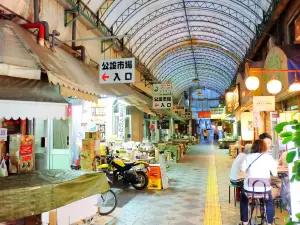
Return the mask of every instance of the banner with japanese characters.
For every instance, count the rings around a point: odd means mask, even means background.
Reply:
[[[119,116],[118,133],[118,138],[124,140],[125,140],[125,125],[126,109],[126,105],[120,104],[119,105]]]
[[[169,84],[166,83],[162,84],[153,84],[153,92],[156,94],[171,94],[172,86],[172,84]]]
[[[184,114],[185,112],[185,107],[183,106],[174,106],[173,109],[173,113],[180,115]]]
[[[162,96],[157,96],[153,97],[153,108],[156,109],[172,109],[173,105],[173,100],[172,95],[164,95]]]
[[[100,65],[100,84],[105,84],[124,83],[131,83],[135,82],[135,59],[133,58],[121,58],[119,59],[115,59],[101,60]]]

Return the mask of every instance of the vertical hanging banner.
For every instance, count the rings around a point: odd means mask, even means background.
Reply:
[[[256,111],[254,112],[253,113],[253,117],[254,115],[253,120],[253,127],[255,128],[259,128],[260,126],[260,112]]]
[[[254,130],[253,121],[254,117],[253,112],[242,112],[241,115],[241,132],[242,140],[247,141],[252,141],[254,138]]]
[[[133,58],[121,58],[119,59],[115,59],[101,60],[100,63],[100,75],[99,73],[100,84],[105,84],[126,83],[131,83],[135,82],[135,59]]]
[[[153,108],[156,109],[172,109],[173,107],[173,100],[172,95],[164,95],[162,96],[157,96],[153,97]]]
[[[119,105],[119,116],[118,133],[118,138],[124,140],[125,140],[125,123],[126,109],[126,105],[120,104]]]

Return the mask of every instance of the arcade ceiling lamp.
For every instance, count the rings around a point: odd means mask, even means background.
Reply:
[[[295,78],[294,82],[289,88],[289,92],[296,92],[300,91],[300,83],[297,77],[296,71],[294,74],[295,74]]]
[[[248,90],[254,91],[258,89],[259,85],[259,79],[257,77],[253,76],[250,76],[246,79],[245,84]]]
[[[273,94],[277,94],[281,91],[282,87],[282,83],[274,76],[267,84],[267,89],[269,93]]]
[[[200,81],[199,78],[196,78],[192,80],[192,82],[197,83],[201,82]]]

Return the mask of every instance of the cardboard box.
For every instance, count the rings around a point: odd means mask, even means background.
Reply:
[[[87,151],[91,152],[89,151],[95,151],[95,141],[92,139],[83,139],[82,142],[82,150],[83,152]]]
[[[100,132],[85,132],[85,139],[87,139],[100,140],[101,139],[100,136],[101,138]]]
[[[84,151],[86,152],[81,152],[80,155],[80,165],[82,170],[91,171],[93,170],[93,163],[95,155],[95,152],[93,151],[89,151],[91,152]]]

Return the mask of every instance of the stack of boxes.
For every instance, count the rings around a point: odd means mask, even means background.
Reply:
[[[149,181],[148,188],[149,189],[159,190],[162,189],[162,185],[161,172],[160,165],[158,164],[150,164],[149,167],[148,173],[148,177]]]
[[[97,156],[106,155],[105,144],[100,142],[100,132],[86,132],[85,135],[85,139],[82,140],[82,149],[80,153],[80,161],[81,169],[84,170],[93,170],[93,163],[95,156]]]

